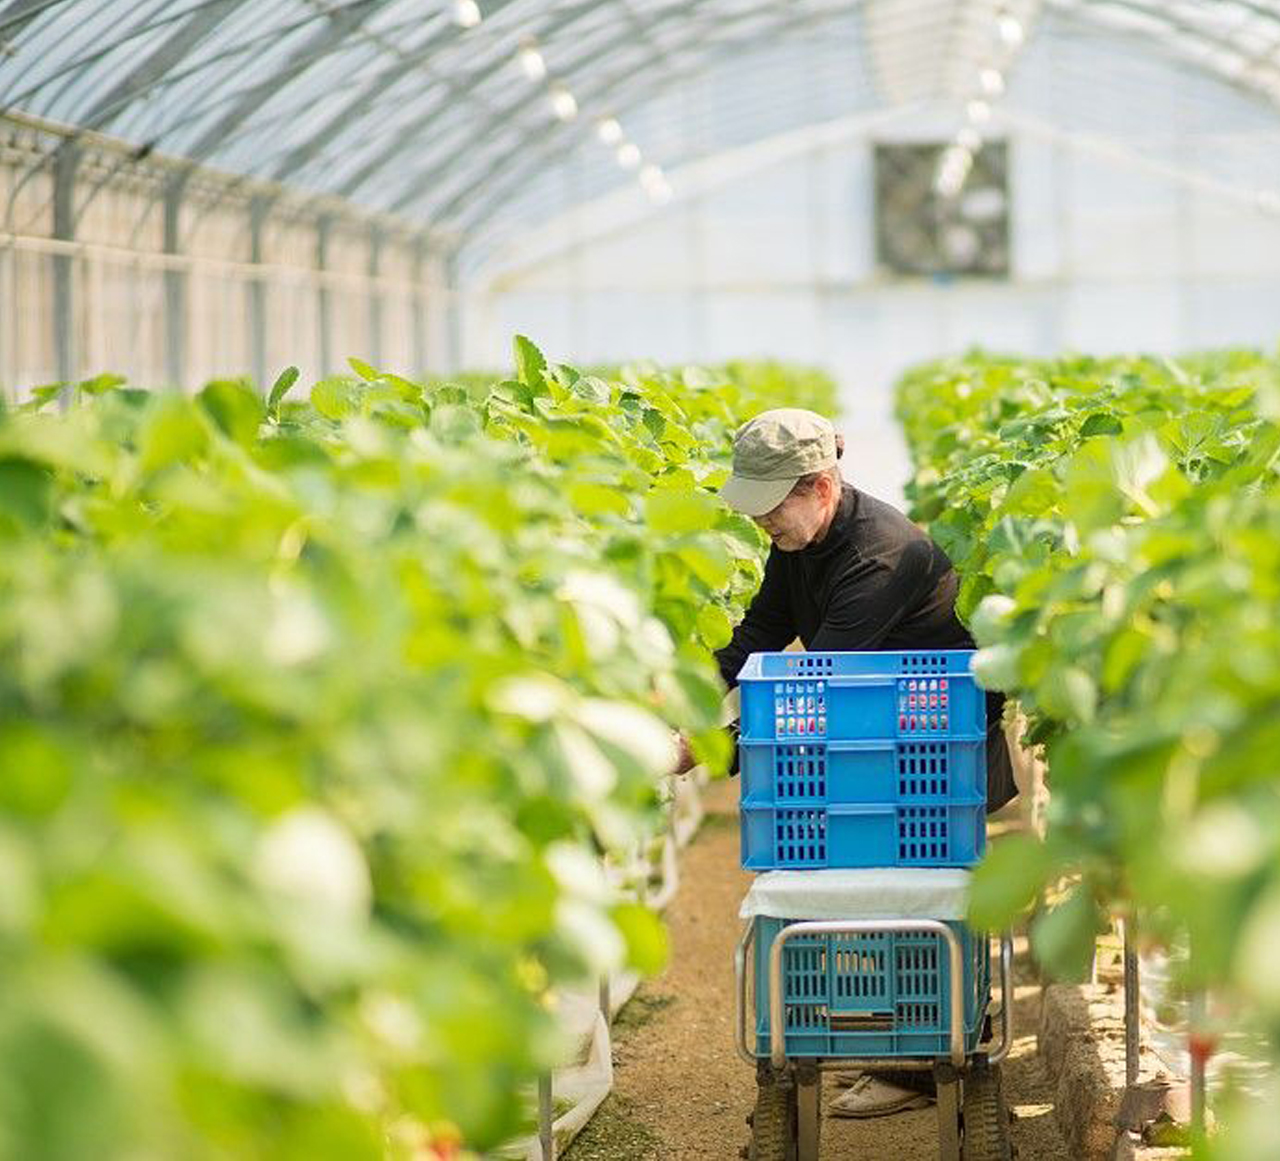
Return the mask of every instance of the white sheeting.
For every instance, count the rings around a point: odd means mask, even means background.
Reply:
[[[963,920],[970,873],[960,868],[870,868],[764,872],[756,877],[741,906],[740,917],[747,920],[759,916],[791,920],[920,918]]]

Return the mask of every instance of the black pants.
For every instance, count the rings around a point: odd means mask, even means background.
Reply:
[[[1003,807],[1017,795],[1018,791],[1013,774],[1012,760],[1002,722],[1005,698],[1003,693],[988,690],[986,694],[987,722],[986,753],[987,765],[987,812],[991,813]]]

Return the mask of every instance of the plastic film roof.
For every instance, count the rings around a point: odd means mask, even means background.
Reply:
[[[499,220],[554,173],[570,200],[634,178],[648,164],[668,165],[838,113],[934,99],[972,99],[984,65],[1006,66],[1063,22],[1142,37],[1248,93],[1280,103],[1280,0],[0,0],[0,106],[219,170],[326,195],[466,238]],[[678,94],[697,84],[720,87],[705,125],[682,122]],[[600,160],[584,168],[560,165],[596,137]]]

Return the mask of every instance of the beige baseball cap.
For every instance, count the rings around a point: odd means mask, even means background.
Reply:
[[[817,413],[796,407],[765,411],[744,424],[734,435],[733,473],[720,490],[720,495],[735,510],[752,517],[764,515],[781,503],[801,476],[833,467],[837,464],[836,433],[831,422]]]

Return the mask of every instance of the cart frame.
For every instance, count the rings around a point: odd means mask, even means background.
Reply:
[[[755,918],[747,922],[735,950],[736,1013],[735,1044],[738,1054],[764,1078],[771,1071],[796,1089],[797,1161],[818,1161],[820,1130],[820,1079],[822,1071],[855,1067],[865,1072],[933,1069],[936,1077],[941,1161],[961,1161],[961,1083],[964,1072],[976,1068],[995,1068],[1006,1058],[1013,1042],[1012,934],[1005,933],[1000,936],[1000,1039],[998,1047],[965,1053],[962,987],[963,967],[960,942],[945,922],[932,919],[813,920],[791,923],[777,934],[769,951],[770,1053],[764,1058],[752,1051],[747,1032],[747,954],[755,935]],[[950,1012],[949,1053],[944,1057],[901,1057],[881,1058],[852,1056],[788,1059],[786,1052],[781,959],[788,939],[814,935],[856,935],[876,933],[922,933],[939,935],[944,939],[950,964],[950,985],[947,1000]]]

